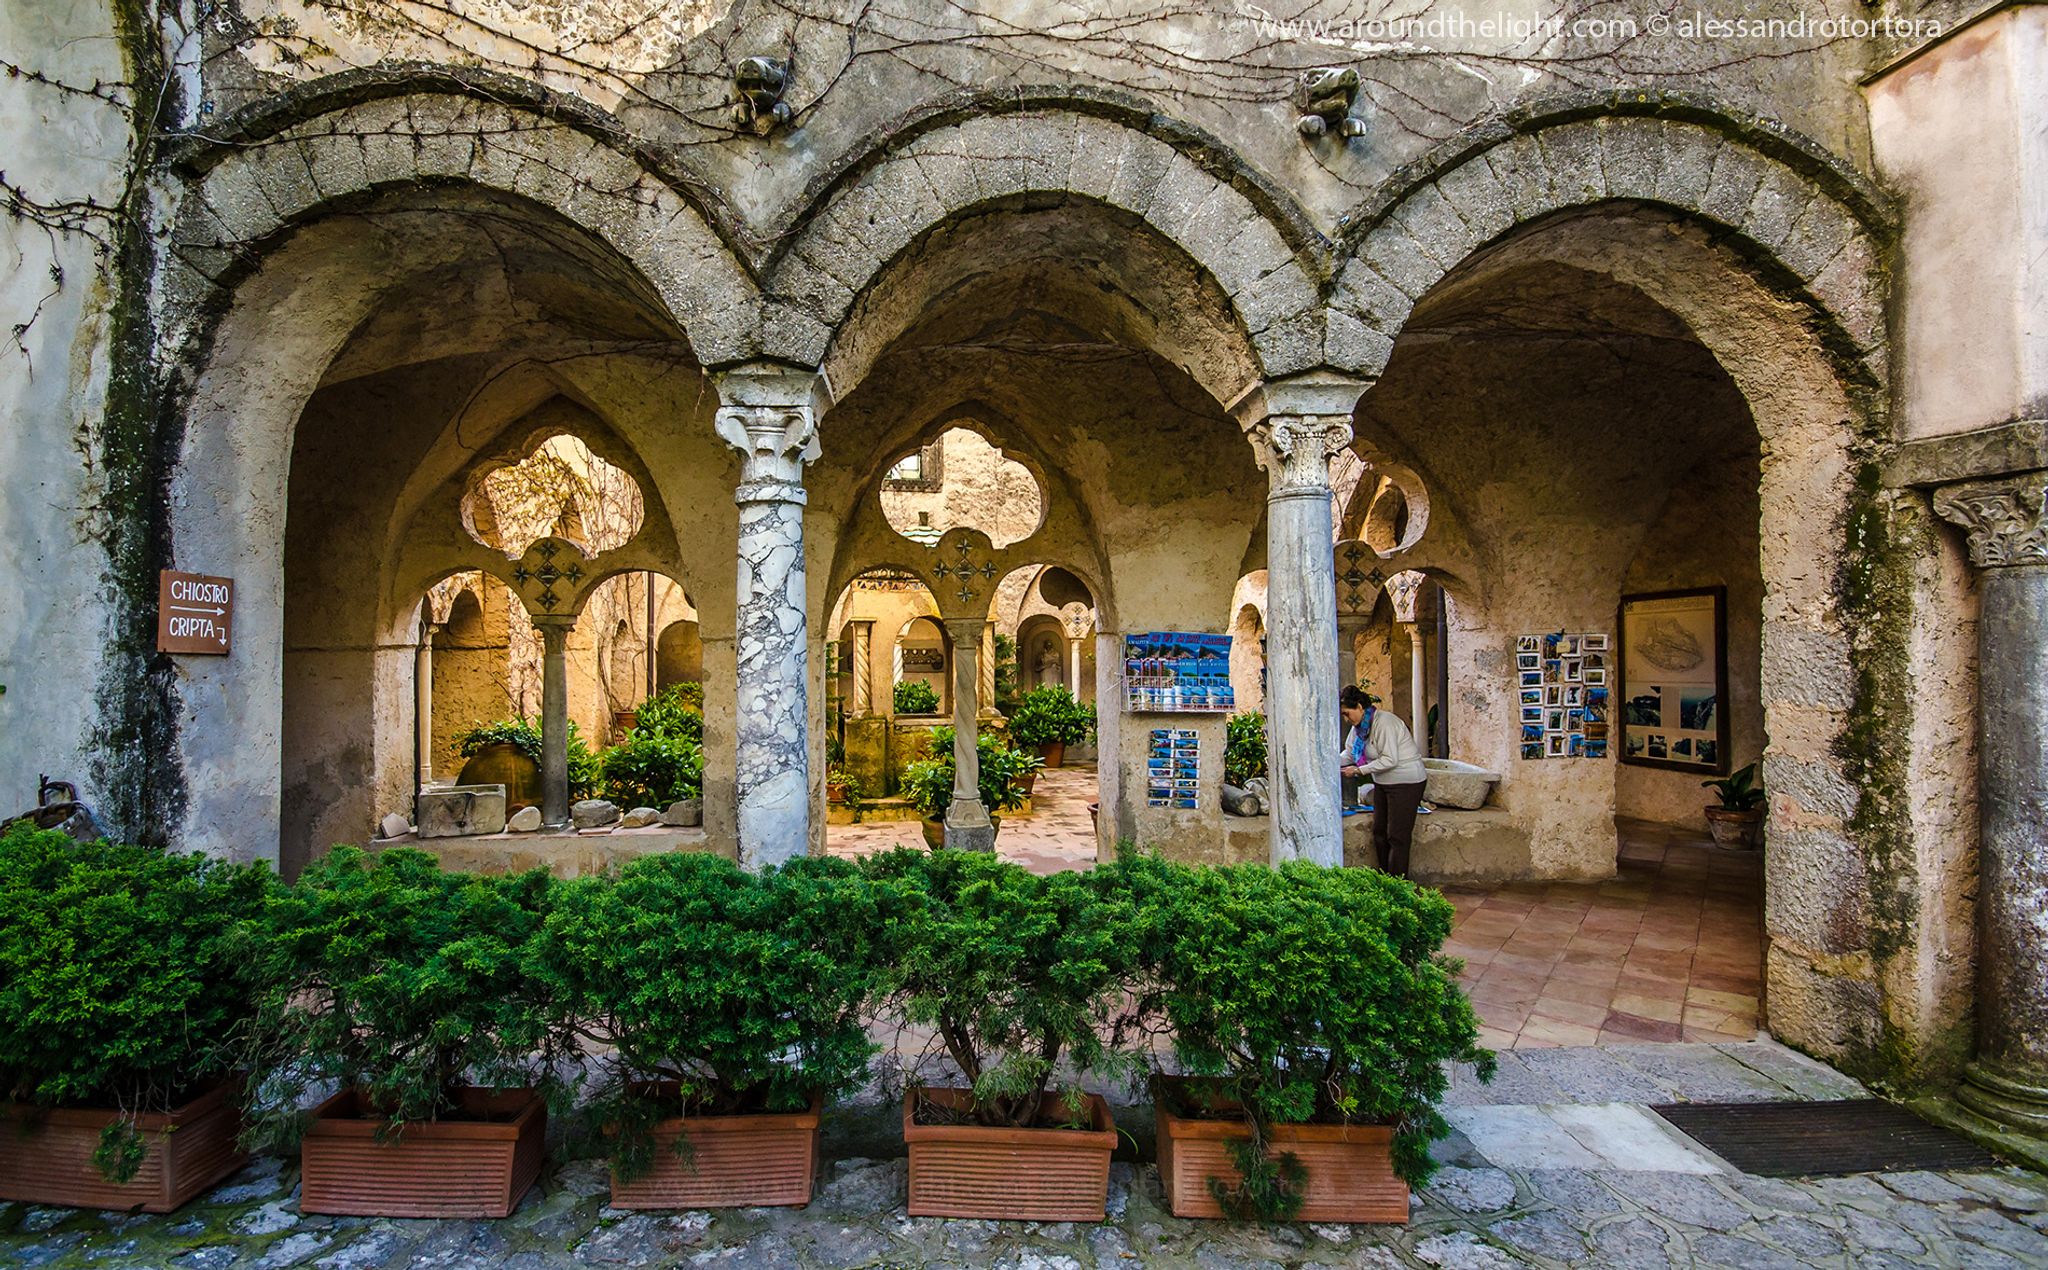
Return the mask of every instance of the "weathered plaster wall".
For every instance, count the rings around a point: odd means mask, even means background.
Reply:
[[[1872,140],[1880,173],[1902,195],[1908,209],[1898,257],[1898,379],[1901,434],[1909,438],[1948,434],[2018,419],[2048,417],[2048,175],[2048,8],[2025,4],[2010,6],[1885,74],[1868,88]]]
[[[147,515],[147,492],[113,487],[97,453],[103,442],[118,304],[141,305],[146,278],[122,275],[81,235],[52,234],[29,219],[0,216],[0,330],[12,333],[0,342],[0,547],[0,747],[0,818],[35,804],[38,774],[80,782],[90,802],[104,802],[89,765],[86,736],[97,723],[105,642],[112,636],[110,560],[99,538],[112,515]],[[0,77],[0,135],[10,139],[4,170],[7,185],[48,204],[90,200],[105,208],[121,201],[132,138],[125,113],[107,102],[12,75]],[[64,84],[122,83],[130,77],[113,5],[88,0],[0,8],[0,59],[37,68]],[[91,231],[105,238],[116,231],[114,222],[93,217]],[[161,743],[137,735],[115,744]]]

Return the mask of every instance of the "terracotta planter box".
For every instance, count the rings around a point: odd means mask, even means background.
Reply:
[[[138,1117],[136,1126],[145,1142],[145,1156],[135,1177],[124,1183],[109,1182],[92,1162],[103,1127],[121,1117],[118,1111],[95,1109],[38,1109],[12,1103],[0,1104],[6,1115],[0,1126],[0,1199],[39,1204],[168,1213],[209,1189],[240,1168],[247,1158],[235,1143],[241,1124],[232,1085],[223,1081],[205,1090],[177,1109]]]
[[[622,1182],[613,1172],[612,1205],[624,1209],[690,1209],[808,1205],[813,1194],[822,1099],[815,1096],[807,1112],[678,1117],[658,1122],[654,1127],[654,1165],[632,1182]],[[678,1157],[673,1147],[678,1137],[688,1138],[689,1157]]]
[[[1409,1187],[1391,1169],[1392,1130],[1389,1126],[1351,1125],[1275,1125],[1269,1135],[1269,1155],[1294,1154],[1306,1171],[1306,1194],[1296,1220],[1343,1223],[1407,1223],[1409,1215]],[[1229,1144],[1249,1137],[1249,1126],[1240,1120],[1187,1119],[1173,1112],[1171,1092],[1183,1083],[1169,1078],[1156,1090],[1157,1148],[1163,1189],[1174,1216],[1218,1219],[1226,1215],[1208,1187],[1212,1176],[1232,1186],[1241,1177],[1229,1154]]]
[[[906,1092],[903,1114],[904,1134],[909,1150],[909,1215],[922,1216],[1053,1222],[1100,1222],[1105,1216],[1109,1163],[1118,1138],[1106,1102],[1098,1095],[1089,1095],[1091,1129],[1022,1129],[959,1125],[918,1125],[914,1117],[919,1097],[952,1106],[965,1105],[967,1090],[927,1089]]]
[[[1064,759],[1065,743],[1061,741],[1055,741],[1039,747],[1039,753],[1046,768],[1061,768]]]
[[[1730,849],[1754,849],[1761,845],[1764,816],[1763,809],[1735,810],[1709,805],[1704,811],[1710,833],[1717,846]]]
[[[302,1212],[334,1215],[501,1218],[509,1215],[536,1178],[543,1160],[546,1108],[536,1091],[468,1089],[460,1096],[465,1111],[479,1119],[408,1123],[397,1135],[378,1140],[385,1121],[367,1109],[357,1091],[341,1091],[316,1108],[302,1145]]]

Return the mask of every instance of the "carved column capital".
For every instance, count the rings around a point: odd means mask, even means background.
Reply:
[[[1933,508],[1937,515],[1965,529],[1970,563],[1980,568],[2048,564],[2048,485],[2048,473],[2032,472],[2021,476],[1944,486],[1933,492]]]
[[[716,380],[721,404],[714,415],[715,432],[742,455],[742,482],[737,495],[741,503],[767,500],[803,503],[803,468],[819,456],[818,420],[831,399],[821,376],[811,370],[767,364],[750,364],[717,373]]]
[[[1329,461],[1349,444],[1353,434],[1349,415],[1274,415],[1252,425],[1248,432],[1257,450],[1258,461],[1269,473],[1272,491],[1277,494],[1301,491],[1327,494],[1330,488]]]

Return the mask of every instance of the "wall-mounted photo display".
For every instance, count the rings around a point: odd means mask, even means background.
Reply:
[[[1621,735],[1620,759],[1625,763],[1712,775],[1729,771],[1729,729],[1727,695],[1725,587],[1623,595],[1617,624],[1619,653],[1614,668],[1613,689]]]
[[[1609,756],[1608,684],[1610,641],[1606,632],[1558,632],[1517,635],[1515,649],[1521,724],[1520,758],[1527,760],[1562,758],[1605,758]]]

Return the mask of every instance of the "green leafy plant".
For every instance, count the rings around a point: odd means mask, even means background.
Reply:
[[[1759,769],[1757,763],[1752,763],[1726,777],[1701,782],[1702,787],[1714,790],[1719,798],[1721,808],[1732,811],[1750,811],[1762,805],[1769,795],[1758,775]]]
[[[677,801],[701,796],[704,755],[698,742],[686,736],[647,732],[636,725],[619,744],[605,751],[600,761],[601,787],[606,798],[623,807],[649,806],[662,809]]]
[[[535,973],[529,952],[550,907],[554,886],[544,869],[503,877],[445,873],[427,852],[393,848],[373,857],[356,848],[337,846],[305,871],[295,887],[274,893],[268,919],[273,936],[263,971],[266,993],[251,1045],[251,1068],[270,1073],[251,1109],[252,1136],[260,1142],[287,1146],[301,1128],[293,1104],[308,1091],[331,1081],[356,1088],[394,1124],[441,1118],[455,1111],[464,1085],[560,1089],[555,1074],[572,1041],[553,985]]]
[[[800,858],[757,876],[720,857],[695,853],[647,857],[628,866],[616,880],[588,878],[564,885],[536,947],[538,969],[577,1020],[584,1039],[605,1047],[586,1120],[610,1129],[608,1148],[620,1176],[631,1179],[652,1164],[652,1124],[666,1116],[802,1110],[818,1094],[829,1100],[860,1085],[875,1047],[868,1035],[863,1013],[881,973],[870,945],[879,932],[873,889],[850,863],[832,858]]]
[[[702,684],[694,682],[684,682],[670,685],[644,700],[637,709],[631,734],[685,739],[701,747],[703,737]]]
[[[1232,715],[1227,721],[1224,760],[1225,780],[1241,788],[1249,780],[1267,775],[1268,755],[1264,715],[1257,712],[1243,712]]]
[[[944,1054],[964,1077],[972,1094],[962,1116],[979,1125],[1080,1124],[1087,1106],[1078,1089],[1058,1089],[1061,1071],[1135,1071],[1133,1055],[1114,1046],[1113,1022],[1127,997],[1137,965],[1136,917],[1127,898],[1101,888],[1095,874],[1067,872],[1042,877],[990,854],[899,850],[867,857],[860,867],[876,884],[882,928],[876,950],[882,969],[886,1015],[934,1037],[923,1058]]]
[[[1009,716],[1009,730],[1013,743],[1019,748],[1037,750],[1055,744],[1080,745],[1092,735],[1096,722],[1095,707],[1076,701],[1064,686],[1049,684],[1031,689],[1022,696]]]
[[[232,1045],[256,1015],[262,984],[255,971],[264,941],[262,919],[274,882],[265,866],[237,864],[106,841],[79,843],[62,833],[19,825],[0,835],[0,1097],[42,1109],[81,1105],[119,1109],[124,1115],[105,1130],[94,1159],[103,1174],[116,1183],[133,1178],[145,1155],[134,1117],[181,1105],[201,1082],[228,1074],[238,1051]]]
[[[994,733],[982,732],[977,734],[978,788],[984,807],[993,814],[1020,807],[1025,797],[1023,782],[1026,776],[1041,769],[1044,763],[1037,755],[1011,749]],[[952,755],[955,735],[952,727],[933,728],[931,739],[933,757],[908,764],[902,779],[902,792],[927,819],[943,819],[950,806],[956,772]]]
[[[933,714],[938,711],[940,700],[937,689],[927,680],[900,680],[893,689],[893,702],[895,714],[903,715]]]
[[[1006,715],[1014,708],[1018,698],[1018,668],[1015,639],[998,632],[994,637],[994,702],[996,709]]]
[[[1439,955],[1453,920],[1451,904],[1439,893],[1372,870],[1331,869],[1299,861],[1280,866],[1184,867],[1130,852],[1101,871],[1101,885],[1130,895],[1149,974],[1148,1005],[1171,1032],[1175,1057],[1198,1098],[1243,1109],[1254,1133],[1237,1161],[1246,1184],[1220,1197],[1238,1215],[1285,1219],[1300,1205],[1301,1187],[1287,1178],[1299,1162],[1270,1157],[1266,1134],[1273,1124],[1361,1122],[1392,1125],[1394,1171],[1419,1186],[1432,1174],[1429,1143],[1449,1132],[1437,1106],[1447,1087],[1446,1062],[1469,1061],[1490,1079],[1495,1058],[1477,1045],[1478,1021],[1456,981],[1457,962]]]
[[[464,757],[471,757],[491,744],[511,744],[536,764],[542,764],[543,745],[540,721],[521,717],[477,724],[455,736],[458,752]],[[569,720],[566,746],[570,796],[572,800],[590,797],[601,778],[600,759],[589,748],[575,720]]]

